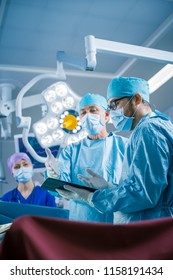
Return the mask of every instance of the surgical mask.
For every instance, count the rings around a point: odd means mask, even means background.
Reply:
[[[102,129],[104,125],[101,119],[101,115],[97,114],[93,114],[89,113],[85,115],[81,120],[82,125],[83,129],[85,129],[88,133],[90,135],[95,135],[99,133]]]
[[[14,171],[13,173],[13,177],[14,177],[16,181],[20,182],[24,182],[22,183],[30,181],[33,175],[33,168],[31,167],[22,167],[19,169]]]
[[[124,114],[124,109],[122,108],[120,108],[114,111],[110,111],[110,115],[112,122],[114,126],[117,130],[122,131],[126,130],[127,131],[131,130],[134,118],[135,117],[126,117]]]
[[[134,118],[135,113],[136,115],[137,108],[135,111],[132,117],[128,117],[124,115],[124,109],[129,103],[132,100],[133,96],[132,96],[125,106],[116,110],[111,110],[110,112],[110,116],[113,124],[115,128],[119,131],[129,131],[131,130]]]

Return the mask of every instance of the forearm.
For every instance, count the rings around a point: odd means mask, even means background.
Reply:
[[[124,213],[128,213],[137,212],[146,209],[153,208],[157,203],[160,196],[161,195],[157,192],[153,193],[152,199],[145,191],[142,187],[136,188],[132,188],[134,187],[129,188],[126,186],[121,186],[109,189],[99,190],[95,192],[94,193],[91,199],[90,205],[91,205],[101,212],[104,213],[108,211],[117,212],[115,211],[120,211]]]

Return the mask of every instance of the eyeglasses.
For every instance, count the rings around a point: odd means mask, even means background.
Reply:
[[[112,110],[116,110],[120,100],[127,98],[129,98],[129,96],[126,96],[116,99],[111,100],[110,105],[108,105],[108,109],[109,111]]]

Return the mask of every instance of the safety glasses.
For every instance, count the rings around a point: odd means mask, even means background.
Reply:
[[[108,108],[109,112],[111,110],[116,110],[118,105],[120,101],[126,98],[129,98],[129,96],[125,96],[117,99],[116,98],[112,100],[111,101],[109,106],[108,104]]]

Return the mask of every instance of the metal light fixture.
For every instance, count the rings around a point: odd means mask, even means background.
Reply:
[[[112,54],[138,58],[159,62],[165,63],[166,65],[148,81],[150,88],[150,93],[152,93],[171,78],[173,77],[173,52],[166,51],[145,47],[128,44],[111,41],[99,39],[94,37],[93,35],[89,35],[85,37],[85,48],[87,64],[88,69],[95,70],[97,62],[96,57],[97,52],[108,53]]]
[[[48,110],[46,115],[40,120],[33,125],[33,130],[36,137],[38,141],[43,148],[57,145],[61,145],[63,147],[73,142],[77,142],[86,136],[86,133],[82,129],[80,120],[78,112],[76,108],[79,101],[79,98],[71,89],[65,82],[60,81],[52,85],[42,92],[42,94],[47,105]]]
[[[37,105],[46,105],[47,109],[42,119],[33,124],[33,130],[38,142],[42,148],[51,147],[55,146],[60,145],[61,148],[73,142],[77,142],[83,138],[88,134],[84,131],[82,129],[77,110],[77,105],[80,99],[80,97],[72,91],[70,87],[63,81],[67,79],[63,68],[63,64],[62,60],[57,62],[57,72],[38,75],[22,88],[17,97],[16,102],[16,119],[18,128],[23,128],[23,144],[28,150],[32,157],[38,161],[43,163],[46,161],[46,157],[39,156],[30,144],[28,140],[30,130],[31,122],[31,117],[24,117],[22,114],[22,110],[24,107],[24,103],[21,102],[25,99],[24,96],[35,84],[41,80],[46,79],[54,79],[59,81],[50,86],[41,93],[34,97],[38,97],[32,100],[32,104],[30,101],[30,107]]]

